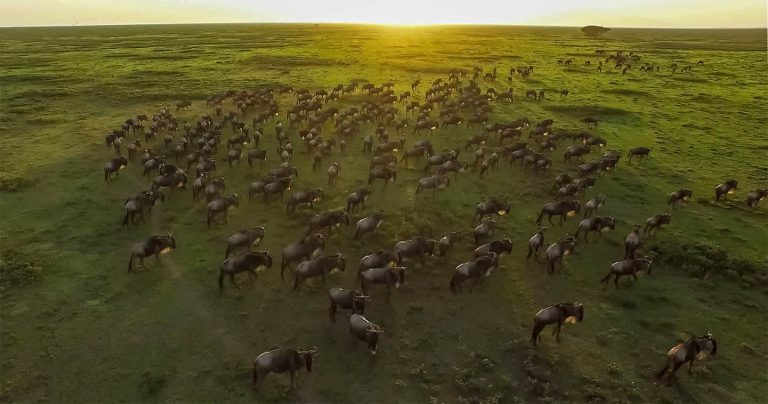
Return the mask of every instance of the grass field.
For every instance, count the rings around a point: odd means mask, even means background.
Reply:
[[[238,402],[583,402],[764,402],[768,395],[767,204],[750,211],[742,202],[748,190],[767,187],[768,72],[765,31],[615,30],[601,40],[588,40],[575,28],[478,27],[395,28],[346,25],[201,25],[0,29],[0,176],[0,246],[3,251],[0,314],[0,400],[7,402]],[[551,154],[556,167],[540,176],[503,164],[483,180],[471,170],[435,196],[414,193],[423,170],[400,166],[397,181],[384,190],[378,182],[366,210],[352,215],[352,222],[378,208],[391,214],[378,234],[353,242],[354,225],[331,234],[326,251],[346,254],[348,271],[330,277],[329,286],[353,287],[359,257],[416,235],[437,237],[451,230],[467,232],[475,204],[493,196],[510,200],[513,213],[498,220],[498,236],[509,235],[515,243],[513,254],[471,293],[451,294],[447,286],[455,266],[468,260],[472,246],[465,241],[447,258],[431,258],[425,268],[409,264],[406,283],[387,304],[377,288],[366,316],[385,328],[375,365],[363,347],[352,345],[345,320],[328,324],[326,293],[318,281],[296,293],[279,276],[279,263],[260,275],[254,287],[227,288],[221,297],[215,283],[228,235],[249,225],[265,225],[267,236],[260,247],[276,256],[305,232],[305,220],[318,212],[343,206],[347,195],[367,180],[368,156],[361,154],[361,137],[351,140],[346,153],[332,157],[344,166],[338,184],[326,186],[325,168],[314,172],[302,146],[292,162],[301,172],[292,189],[324,186],[327,198],[314,209],[287,215],[284,204],[242,201],[227,223],[206,229],[204,203],[192,204],[189,192],[173,194],[140,226],[120,229],[125,196],[149,187],[135,159],[114,183],[104,183],[102,167],[112,154],[103,136],[128,118],[190,98],[193,107],[178,114],[180,121],[193,121],[208,110],[204,97],[227,90],[282,84],[318,90],[354,80],[395,81],[398,94],[418,77],[427,85],[453,68],[499,67],[497,90],[507,89],[506,73],[511,66],[535,65],[535,73],[525,81],[517,75],[512,85],[519,96],[527,89],[547,89],[545,101],[493,102],[493,121],[554,118],[556,128],[584,129],[580,120],[589,115],[602,120],[595,133],[608,139],[608,148],[654,147],[641,166],[621,161],[616,173],[600,179],[586,196],[603,193],[609,198],[603,213],[617,217],[617,229],[596,243],[581,243],[554,276],[548,276],[543,263],[525,263],[525,244],[536,229],[535,213],[552,198],[551,181],[558,172],[574,170],[562,162],[563,146]],[[651,242],[662,252],[651,276],[641,276],[636,285],[602,290],[599,281],[613,262],[622,259],[624,237],[633,225],[666,210],[667,194],[680,188],[693,188],[693,200],[673,213],[673,221]],[[287,376],[270,375],[258,391],[252,388],[250,373],[254,356],[275,346],[318,345],[321,354],[311,374],[299,373],[300,389],[289,390]],[[693,377],[681,370],[672,388],[655,384],[652,376],[663,364],[665,354],[677,341],[712,330],[720,345],[716,357],[695,364]],[[534,313],[544,307],[569,300],[585,303],[585,322],[564,328],[561,345],[545,329],[543,342],[535,350],[528,341]],[[179,246],[155,268],[130,275],[125,269],[130,246],[155,233],[174,232]],[[658,73],[620,72],[608,64],[602,73],[582,65],[598,48],[631,50],[664,69]],[[245,195],[249,183],[279,164],[274,151],[274,125],[268,123],[263,142],[270,154],[264,167],[219,168],[230,190]],[[439,151],[459,144],[478,129],[440,129],[429,136]],[[729,178],[739,179],[739,191],[725,202],[714,202],[713,187]],[[575,230],[576,220],[548,232],[547,243]],[[669,64],[693,64],[703,60],[690,74],[670,73]],[[364,95],[342,98],[339,108],[360,104]],[[686,256],[703,246],[710,250],[706,258]],[[293,103],[292,94],[278,97],[282,110]],[[557,58],[574,58],[574,67],[557,65]],[[571,91],[566,99],[556,95],[564,87]]]

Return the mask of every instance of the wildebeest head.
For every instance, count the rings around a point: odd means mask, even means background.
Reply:
[[[584,308],[583,304],[577,302],[573,304],[574,308],[574,315],[579,323],[583,321],[584,312]]]

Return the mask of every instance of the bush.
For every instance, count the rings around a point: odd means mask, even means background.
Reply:
[[[693,276],[704,278],[716,275],[722,275],[731,278],[736,275],[742,280],[753,285],[768,286],[768,265],[739,258],[730,257],[727,251],[715,245],[707,243],[694,243],[682,244],[667,243],[653,245],[651,250],[657,254],[655,261],[679,268]]]
[[[32,187],[36,185],[37,181],[32,179],[16,176],[10,175],[12,176],[4,176],[0,177],[0,192],[18,192]]]
[[[14,287],[20,287],[25,286],[39,279],[42,273],[42,267],[31,257],[22,253],[13,250],[3,249],[0,253],[0,290],[5,291]]]

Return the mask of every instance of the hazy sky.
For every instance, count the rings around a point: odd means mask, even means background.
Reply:
[[[266,22],[351,22],[397,24],[488,24],[581,25],[595,24],[616,27],[666,27],[675,28],[698,27],[766,27],[767,0],[382,0],[105,0],[0,0],[0,26],[125,24],[158,23]]]

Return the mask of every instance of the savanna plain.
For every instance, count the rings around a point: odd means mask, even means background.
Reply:
[[[585,38],[577,28],[482,27],[401,27],[275,24],[45,28],[0,28],[0,245],[2,260],[0,315],[0,399],[4,402],[585,402],[764,402],[768,396],[767,201],[749,209],[744,201],[747,192],[768,184],[766,30],[614,30],[599,39]],[[575,164],[562,161],[569,139],[544,154],[553,160],[552,168],[535,174],[505,160],[481,177],[473,167],[461,173],[444,189],[416,194],[417,180],[425,176],[422,163],[398,164],[398,177],[385,188],[378,180],[365,207],[351,214],[351,224],[329,232],[325,253],[341,252],[347,259],[347,270],[327,277],[327,286],[354,287],[360,257],[416,236],[438,238],[452,230],[467,234],[448,256],[406,263],[406,280],[387,303],[384,289],[375,286],[365,316],[383,327],[376,359],[350,337],[345,312],[329,323],[327,292],[318,278],[292,291],[292,275],[282,282],[278,273],[281,249],[303,237],[308,219],[319,212],[345,208],[347,195],[367,183],[370,156],[362,151],[362,139],[378,125],[366,122],[315,171],[294,126],[288,127],[285,111],[296,103],[295,93],[275,94],[280,113],[265,124],[260,145],[268,151],[266,163],[230,167],[223,161],[232,127],[224,126],[215,175],[226,178],[226,191],[240,194],[240,205],[207,229],[205,203],[192,201],[189,190],[175,190],[136,226],[121,227],[126,196],[150,188],[137,155],[112,183],[103,181],[103,166],[115,155],[103,138],[127,119],[168,107],[182,125],[214,111],[205,98],[232,90],[291,87],[330,91],[336,84],[393,82],[397,96],[422,79],[411,100],[425,102],[424,91],[453,69],[499,71],[495,80],[476,80],[482,91],[514,89],[514,101],[491,100],[490,124],[527,117],[533,123],[553,118],[553,131],[588,131],[622,154],[614,173],[600,176],[579,200],[605,194],[606,202],[599,214],[615,217],[617,227],[598,240],[580,241],[552,276],[543,261],[525,260],[528,239],[536,232],[535,218],[542,205],[555,199],[551,181],[561,172],[575,173]],[[512,212],[497,218],[496,238],[511,238],[514,248],[472,292],[450,293],[448,286],[455,266],[472,258],[471,223],[476,204],[491,198],[509,201]],[[271,252],[276,262],[249,286],[245,274],[219,292],[217,280],[229,234],[258,224],[267,232],[257,249]],[[641,254],[654,253],[654,271],[603,289],[600,280],[624,252],[624,238],[634,225],[671,210],[673,220],[653,238],[644,238]],[[284,346],[316,346],[319,353],[311,373],[299,372],[297,389],[291,389],[287,375],[270,374],[255,389],[250,378],[254,358],[261,352]],[[300,170],[283,202],[247,199],[248,185],[279,165],[274,126],[279,119],[297,148],[290,164]],[[670,388],[653,380],[671,346],[710,331],[718,341],[717,355],[680,370]],[[543,307],[574,300],[585,304],[584,322],[564,325],[559,345],[547,327],[537,348],[529,342],[534,313]],[[416,134],[406,128],[406,150],[418,139],[430,139],[438,154],[458,146],[461,160],[471,160],[473,148],[464,151],[464,140],[484,130],[464,124]],[[133,274],[126,267],[132,244],[171,231],[178,248]],[[292,191],[323,186],[325,198],[314,207],[286,213],[285,201]],[[377,232],[353,241],[355,221],[381,208],[389,214]],[[641,56],[625,74],[607,62],[599,73],[596,63],[619,50]],[[377,99],[359,89],[326,106],[344,110]],[[576,230],[580,215],[548,227],[547,245]],[[690,187],[694,197],[673,210],[666,204],[670,192]],[[739,181],[737,192],[718,202],[713,188],[731,178]],[[626,151],[639,145],[653,148],[648,158],[628,164]],[[342,165],[338,183],[327,185],[326,168],[334,160]],[[532,74],[506,81],[510,67],[535,66]],[[323,137],[340,139],[331,121],[326,122]],[[524,98],[525,90],[546,91],[541,101]],[[166,154],[161,135],[150,145],[157,154]],[[638,71],[644,62],[662,68],[652,73]],[[221,104],[225,113],[237,110],[229,97]],[[242,120],[249,123],[261,111],[250,108]],[[671,72],[674,64],[693,67],[690,72]],[[176,103],[187,99],[192,107],[176,112]],[[600,120],[598,126],[585,127],[586,116]],[[404,103],[396,102],[400,118],[405,117]],[[603,155],[593,148],[587,161]],[[493,134],[486,147],[497,146]]]

